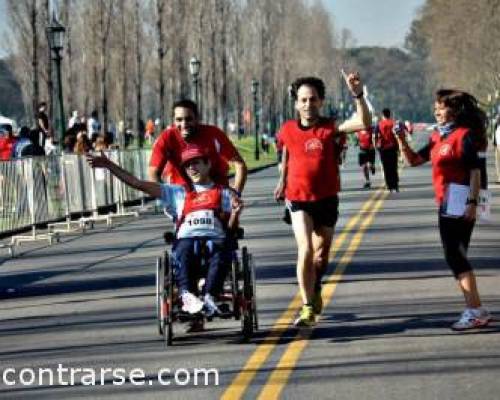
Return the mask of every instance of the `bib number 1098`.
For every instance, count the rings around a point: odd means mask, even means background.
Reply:
[[[207,217],[208,218],[194,218],[188,221],[188,222],[190,226],[203,225],[211,225],[213,224],[213,220],[212,219]]]
[[[190,228],[214,229],[214,213],[211,209],[210,211],[198,211],[191,213],[187,219],[186,218],[186,222]]]

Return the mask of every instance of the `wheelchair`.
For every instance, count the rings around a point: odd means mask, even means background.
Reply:
[[[209,322],[214,318],[241,320],[241,335],[244,340],[249,340],[258,329],[258,321],[256,299],[255,270],[253,258],[245,245],[239,250],[238,239],[243,239],[243,229],[239,228],[231,240],[231,263],[225,278],[222,293],[216,300],[221,313],[213,317],[205,317],[203,313],[189,314],[182,310],[182,303],[175,283],[176,263],[171,246],[175,240],[173,232],[167,232],[164,236],[167,247],[162,256],[157,258],[156,263],[156,311],[158,330],[166,346],[171,346],[174,338],[173,324],[177,322],[188,322],[196,318],[203,318]],[[202,269],[197,280],[202,285],[206,269],[202,270],[206,265],[203,248],[200,252]]]

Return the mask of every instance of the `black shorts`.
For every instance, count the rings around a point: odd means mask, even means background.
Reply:
[[[367,163],[371,163],[373,165],[375,162],[375,149],[368,149],[366,150],[360,149],[358,156],[358,160],[359,166],[363,166]]]
[[[334,227],[337,221],[338,215],[338,196],[334,196],[315,201],[287,201],[287,206],[291,212],[304,211],[312,218],[315,228],[322,226],[329,227]]]

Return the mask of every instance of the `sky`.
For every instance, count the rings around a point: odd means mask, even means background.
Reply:
[[[0,57],[6,56],[6,52],[3,46],[5,42],[4,37],[6,30],[6,4],[5,6],[6,1],[4,0],[0,0]]]
[[[322,0],[324,4],[334,17],[336,31],[346,28],[350,30],[356,40],[357,46],[403,47],[404,39],[418,8],[425,4],[425,0]]]
[[[358,46],[364,46],[403,47],[405,36],[415,15],[416,10],[425,3],[425,0],[322,0],[328,10],[333,15],[337,30],[347,28],[352,32]],[[2,46],[5,42],[3,38],[6,31],[6,19],[5,6],[6,0],[0,0],[0,57],[5,56],[5,50]]]

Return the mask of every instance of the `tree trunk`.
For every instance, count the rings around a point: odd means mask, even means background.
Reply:
[[[221,37],[220,41],[221,57],[221,100],[222,122],[222,127],[223,131],[227,134],[228,130],[228,104],[227,81],[227,60],[226,37],[226,30],[224,21],[226,21],[226,15],[225,0],[219,0],[219,18],[217,18],[218,22],[219,22],[218,26],[221,27],[220,35]]]
[[[32,99],[33,115],[36,116],[39,100],[39,87],[38,64],[38,40],[37,17],[37,9],[36,0],[32,0],[31,5],[31,23],[32,45],[32,77],[33,81],[32,91],[33,89]]]
[[[164,62],[163,62],[165,54],[164,47],[165,43],[164,42],[163,26],[162,22],[164,9],[164,0],[156,0],[157,12],[157,22],[156,20],[158,46],[157,50],[158,54],[159,70],[159,98],[160,122],[160,126],[162,130],[165,125],[165,114],[164,110],[165,104],[165,94],[164,71]]]
[[[49,44],[47,47],[47,60],[46,64],[47,84],[47,105],[48,117],[52,127],[53,126],[54,116],[54,101],[53,88],[52,55],[52,51]],[[49,26],[51,22],[50,5],[50,0],[45,0],[45,8],[47,16],[46,25]]]
[[[217,80],[216,67],[216,25],[215,16],[213,10],[211,10],[211,32],[210,39],[211,37],[210,46],[211,71],[212,103],[212,123],[216,125],[218,124],[218,84]]]
[[[69,90],[67,90],[68,100],[68,109],[70,112],[77,108],[75,100],[76,88],[75,82],[73,54],[71,29],[70,16],[72,13],[70,12],[71,4],[71,0],[65,0],[64,5],[64,23],[67,28],[67,41],[67,45],[66,49],[67,55],[68,75]]]
[[[128,89],[127,80],[127,43],[126,39],[125,18],[125,0],[121,0],[120,4],[121,20],[122,47],[121,59],[122,65],[121,64],[122,74],[122,105],[121,116],[122,120],[126,123],[127,119],[127,95]],[[136,131],[138,127],[138,124],[135,124]]]
[[[136,27],[136,79],[136,120],[137,126],[139,126],[139,122],[142,118],[142,83],[143,79],[142,72],[142,65],[141,42],[141,24],[140,9],[139,0],[135,0]]]

